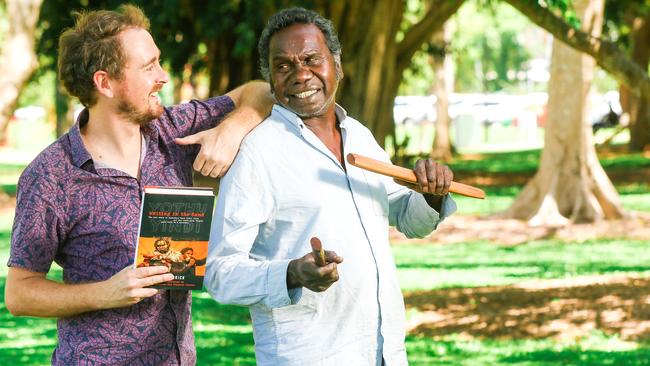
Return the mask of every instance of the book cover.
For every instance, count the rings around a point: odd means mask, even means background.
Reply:
[[[202,290],[210,231],[215,198],[212,188],[145,187],[143,194],[138,241],[134,262],[136,267],[160,265],[167,266],[174,276],[174,280],[159,284],[151,287],[160,289],[197,290]]]

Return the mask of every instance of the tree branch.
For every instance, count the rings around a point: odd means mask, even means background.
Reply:
[[[599,66],[612,75],[618,81],[623,84],[636,94],[650,98],[650,78],[647,72],[640,67],[633,61],[613,42],[593,37],[582,31],[572,27],[549,9],[538,5],[537,1],[525,0],[504,0],[519,11],[534,23],[548,31],[558,40],[577,50],[593,57]]]
[[[406,33],[403,40],[399,43],[397,51],[397,66],[398,70],[402,70],[408,66],[414,53],[419,50],[423,43],[429,39],[434,32],[441,29],[445,23],[460,7],[464,2],[464,0],[432,0],[425,15],[422,20],[411,27]]]

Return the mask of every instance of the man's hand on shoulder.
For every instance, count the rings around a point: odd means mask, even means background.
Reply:
[[[268,83],[259,81],[251,81],[233,90],[227,94],[234,102],[236,109],[214,128],[181,138],[174,139],[177,144],[182,145],[200,144],[201,148],[193,164],[194,170],[207,177],[217,178],[225,175],[235,158],[244,137],[270,114],[274,101]]]
[[[214,128],[181,138],[175,139],[175,142],[180,145],[200,144],[201,148],[193,164],[194,170],[202,174],[203,176],[215,178],[223,176],[227,171],[234,160],[239,149],[241,142],[248,132],[246,128],[229,123],[222,123]]]

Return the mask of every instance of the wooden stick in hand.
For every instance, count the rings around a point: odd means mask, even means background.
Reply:
[[[312,237],[310,241],[310,242],[312,249],[313,254],[316,260],[316,264],[320,267],[327,265],[324,249],[323,249],[321,241],[316,237]]]
[[[351,165],[380,174],[388,176],[404,181],[412,183],[417,183],[417,178],[412,170],[387,163],[358,154],[351,153],[347,155],[347,160]],[[450,186],[449,191],[458,194],[469,197],[481,199],[485,199],[485,192],[478,188],[468,185],[452,181]]]

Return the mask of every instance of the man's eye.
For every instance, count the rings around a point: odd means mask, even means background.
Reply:
[[[280,64],[276,66],[276,69],[279,71],[287,71],[289,68],[290,67],[286,64]]]
[[[315,57],[310,57],[305,60],[305,64],[307,65],[311,65],[311,66],[320,64],[320,63],[322,59],[319,57],[313,56]]]

